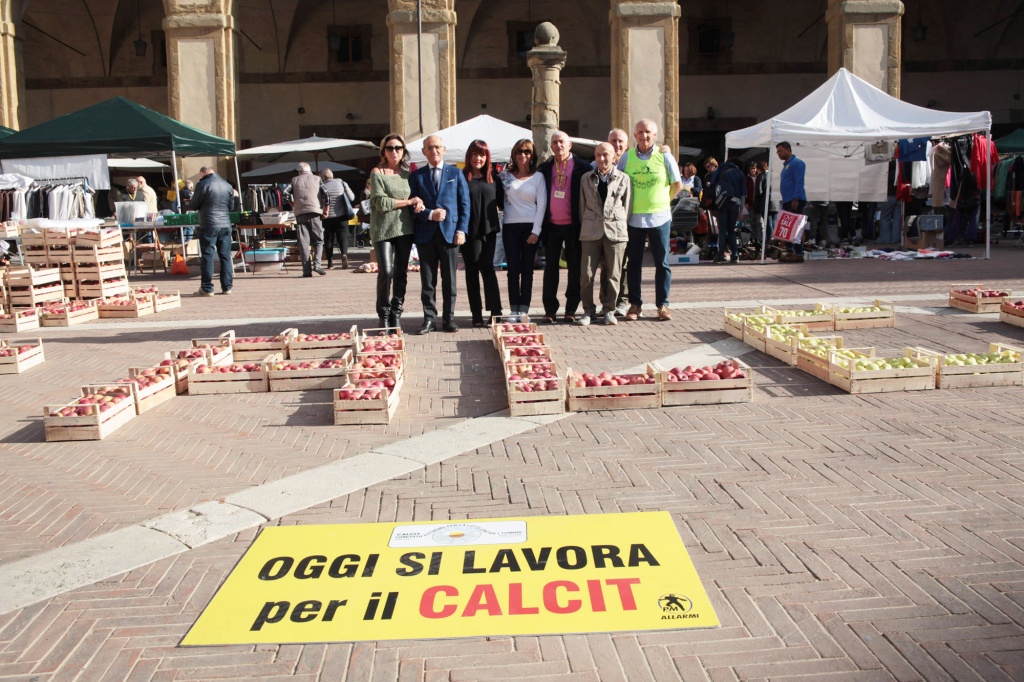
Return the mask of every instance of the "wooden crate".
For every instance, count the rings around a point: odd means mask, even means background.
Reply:
[[[181,299],[179,290],[172,292],[161,292],[155,295],[154,302],[155,313],[157,313],[181,307]]]
[[[546,346],[539,347],[511,346],[500,348],[502,362],[506,362],[510,360],[517,359],[536,361],[541,360],[552,361],[552,351],[550,347]]]
[[[491,320],[491,329],[492,341],[495,348],[498,348],[498,336],[503,333],[528,333],[536,331],[537,327],[535,323],[531,323],[528,315],[510,315],[508,316],[494,316]],[[518,332],[516,329],[517,326],[521,328]]]
[[[123,267],[124,263],[124,251],[122,245],[117,245],[100,248],[95,246],[88,246],[76,243],[70,255],[71,261],[75,263],[88,265],[90,264],[103,265],[120,263]]]
[[[1002,344],[990,343],[988,353],[999,353],[1010,352],[1015,354],[1015,362],[975,365],[963,365],[949,364],[948,356],[953,354],[942,353],[918,347],[911,350],[934,359],[936,388],[944,389],[1012,386],[1024,385],[1024,362],[1021,355],[1024,351],[1019,348]]]
[[[529,372],[541,372],[546,370],[554,375],[558,375],[556,362],[546,359],[536,360],[525,358],[518,358],[504,362],[504,371],[506,380],[513,375],[520,375]]]
[[[234,337],[231,342],[234,361],[240,361],[263,360],[268,354],[277,353],[283,358],[287,358],[289,340],[297,334],[297,330],[290,328],[273,337]]]
[[[0,332],[7,333],[19,333],[39,328],[39,312],[37,308],[31,307],[22,309],[11,307],[10,312],[0,316]]]
[[[834,331],[835,325],[833,306],[829,304],[817,303],[813,309],[783,309],[775,308],[771,309],[777,314],[777,324],[791,324],[795,323],[806,324],[810,331]]]
[[[744,325],[742,339],[744,343],[761,352],[765,352],[767,339],[767,330],[770,325],[762,326],[751,319],[747,318]]]
[[[391,367],[397,370],[400,374],[404,374],[405,358],[403,352],[390,352],[386,353],[378,352],[373,353],[359,353],[355,354],[352,368],[363,370],[370,369],[371,371],[375,369],[382,370]],[[379,357],[383,366],[379,367],[366,365],[367,358]]]
[[[92,229],[88,228],[82,229],[76,234],[75,241],[75,247],[93,247],[103,249],[115,246],[119,247],[123,242],[123,238],[122,233],[119,227],[109,227]]]
[[[98,281],[83,280],[79,279],[78,286],[78,290],[80,298],[107,298],[120,295],[126,295],[130,293],[130,289],[127,277],[120,277],[113,279]]]
[[[871,307],[881,308],[881,311],[847,312],[841,312],[839,306],[835,307],[835,331],[871,328],[895,327],[895,305],[891,302],[875,299]],[[862,307],[866,306],[846,306],[849,308]]]
[[[727,379],[715,381],[668,381],[669,372],[658,366],[654,366],[658,372],[663,406],[719,404],[745,402],[753,402],[753,374],[751,368],[737,358],[732,362],[745,373],[745,377],[740,379]]]
[[[169,351],[164,354],[164,360],[172,360],[175,373],[176,392],[180,395],[188,392],[189,378],[193,371],[201,365],[211,365],[209,349],[204,349],[188,348],[190,349],[174,350]],[[196,350],[200,350],[203,354],[201,357],[191,359],[178,356],[181,354]],[[179,359],[187,361],[184,366],[178,364]]]
[[[527,333],[500,334],[497,339],[498,343],[497,349],[501,353],[508,349],[516,347],[539,347],[546,346],[545,337],[543,332],[536,331]]]
[[[357,329],[354,324],[347,332],[337,332],[340,338],[334,339],[327,339],[322,337],[335,334],[299,334],[289,342],[289,358],[302,360],[309,359],[327,359],[341,357],[350,352],[358,334]]]
[[[77,299],[79,290],[74,263],[61,263],[56,266],[60,269],[62,283],[64,288],[64,294],[67,299]]]
[[[341,358],[304,361],[291,360],[287,362],[282,361],[272,364],[269,369],[269,391],[274,392],[297,391],[340,388],[348,382],[348,371],[351,366],[352,360],[350,349],[348,355]],[[325,367],[318,366],[296,369],[277,369],[283,364],[294,365],[298,363],[308,363],[314,365],[326,364],[337,365]]]
[[[374,399],[360,400],[344,399],[340,397],[343,391],[354,390],[363,390],[350,385],[334,390],[334,425],[384,425],[389,424],[398,408],[403,381],[400,376],[393,389],[380,389],[381,395]]]
[[[999,313],[1004,302],[1011,302],[1013,292],[1007,292],[1007,296],[985,297],[962,293],[966,289],[984,289],[983,284],[955,284],[950,286],[948,303],[950,307],[954,307],[972,313]]]
[[[26,264],[42,268],[50,267],[51,261],[48,249],[44,246],[25,246],[23,253],[23,259]]]
[[[571,368],[567,370],[566,381],[568,396],[568,411],[573,412],[616,409],[640,409],[661,407],[661,388],[657,371],[649,364],[646,369],[646,375],[655,379],[654,383],[638,385],[583,387],[576,386],[576,378]]]
[[[177,396],[175,368],[171,366],[167,367],[158,366],[149,368],[129,368],[129,379],[127,383],[132,383],[135,387],[136,413],[140,415]],[[141,388],[133,381],[139,376],[152,371],[159,377],[158,382]],[[125,384],[125,379],[120,382]]]
[[[210,350],[210,365],[216,365],[230,364],[234,361],[232,347],[235,335],[233,330],[229,330],[214,338],[199,338],[190,340],[193,348],[206,348]]]
[[[12,306],[27,307],[33,307],[65,298],[65,291],[62,283],[58,280],[54,283],[28,287],[17,286],[9,288],[9,301]]]
[[[0,223],[0,239],[12,239],[20,237],[20,230],[17,221],[7,221]]]
[[[566,403],[566,395],[564,378],[556,378],[558,385],[557,389],[533,390],[527,392],[519,389],[533,380],[525,379],[507,381],[507,391],[509,402],[509,412],[511,417],[541,415],[564,414],[567,408]]]
[[[1024,327],[1024,309],[1014,307],[1011,302],[1007,301],[1000,305],[1000,321],[1015,326]]]
[[[133,294],[128,296],[121,296],[97,300],[97,309],[100,318],[139,318],[155,313],[154,298],[152,294],[137,295]]]
[[[45,237],[41,229],[35,228],[27,228],[21,228],[21,246],[26,249],[33,248],[41,248],[45,249],[46,244]]]
[[[783,327],[795,330],[806,335],[809,331],[806,326],[802,324],[796,325],[772,325],[765,333],[765,347],[764,352],[768,355],[784,362],[791,366],[795,366],[797,361],[796,346],[796,334],[793,333],[780,340],[772,337],[772,332],[774,328]]]
[[[797,361],[796,366],[800,369],[823,381],[829,382],[829,362],[827,350],[824,355],[819,355],[811,352],[804,346],[797,342],[796,347]],[[819,336],[814,338],[820,339],[824,339],[832,342],[836,348],[844,348],[843,339],[839,336],[829,335],[831,336]]]
[[[0,356],[0,374],[20,374],[44,362],[45,358],[42,338],[11,338],[9,339],[0,339],[0,351],[12,351],[11,355]],[[22,352],[17,352],[19,348],[30,347]]]
[[[44,241],[48,248],[58,249],[65,252],[69,252],[76,240],[76,236],[80,228],[64,227],[44,227],[42,230]]]
[[[354,346],[356,353],[405,352],[404,336],[401,328],[388,328],[375,328],[365,329],[357,335]],[[391,347],[385,348],[374,348],[376,342],[386,342]],[[371,347],[368,351],[367,344]]]
[[[724,308],[723,319],[723,330],[739,340],[743,340],[743,330],[748,316],[763,317],[765,324],[775,324],[777,315],[766,306],[762,305],[755,308],[747,307],[728,307]]]
[[[68,327],[96,320],[99,318],[98,309],[95,301],[80,301],[70,302],[65,299],[62,303],[48,305],[41,309],[40,324],[44,327]]]
[[[75,268],[76,277],[80,281],[102,282],[105,281],[127,279],[127,272],[123,260],[117,262],[95,263],[76,263]]]
[[[852,361],[843,366],[834,362],[835,356],[831,354],[829,363],[830,375],[829,382],[848,393],[855,394],[931,390],[936,389],[934,358],[926,357],[907,348],[904,356],[914,360],[915,367],[883,370],[855,370]]]
[[[189,395],[199,395],[268,392],[269,388],[267,366],[265,362],[233,363],[211,367],[213,369],[252,364],[258,365],[258,370],[202,373],[198,371],[191,373],[189,379]]]
[[[63,408],[77,406],[77,400],[65,405],[55,406],[44,406],[44,420],[45,438],[48,442],[61,441],[101,440],[136,416],[134,393],[134,385],[121,385],[129,391],[129,395],[105,412],[101,412],[96,404],[86,406],[88,414],[71,416],[62,416],[57,413]],[[112,388],[108,386],[82,386],[82,397],[93,395],[98,391]]]

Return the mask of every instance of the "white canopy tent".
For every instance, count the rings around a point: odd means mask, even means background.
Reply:
[[[412,162],[422,166],[426,161],[422,149],[422,140],[431,135],[439,135],[444,141],[446,149],[444,161],[450,164],[459,164],[464,162],[469,145],[475,140],[479,139],[486,142],[490,150],[492,163],[505,163],[510,160],[512,147],[521,139],[534,139],[531,129],[524,128],[487,115],[481,115],[455,125],[407,142]],[[574,147],[592,150],[601,141],[570,137]]]
[[[808,199],[815,199],[876,200],[879,174],[884,192],[886,164],[867,164],[863,150],[865,145],[880,141],[978,133],[984,133],[991,142],[991,112],[945,112],[917,106],[898,100],[842,68],[821,86],[791,108],[761,123],[726,134],[726,150],[759,147],[773,148],[779,142],[786,141],[802,150],[796,154],[808,163],[807,185]],[[988,234],[991,226],[991,186],[989,186],[987,218]],[[770,187],[772,175],[781,165],[771,154],[774,162],[768,181]],[[990,254],[990,235],[986,245],[986,259]]]
[[[324,138],[314,135],[308,138],[265,145],[237,151],[235,156],[245,159],[256,159],[267,162],[293,162],[308,161],[312,158],[316,162],[322,156],[334,162],[360,158],[373,157],[377,155],[377,146],[371,143],[363,141],[337,138]]]
[[[242,177],[249,178],[257,178],[277,175],[288,174],[295,175],[296,163],[274,163],[254,169],[242,174]],[[357,170],[355,167],[329,161],[318,161],[318,170],[330,169],[334,173],[347,172]]]

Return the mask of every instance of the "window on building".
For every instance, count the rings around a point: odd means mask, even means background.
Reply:
[[[536,27],[540,22],[508,22],[509,58],[509,67],[524,66],[527,54],[534,46],[534,35]]]
[[[166,37],[163,30],[155,30],[151,32],[151,42],[153,53],[153,75],[159,75],[166,76],[167,72],[167,60]]]
[[[731,62],[732,56],[731,52],[734,40],[734,35],[732,31],[731,18],[690,18],[687,25],[688,31],[689,45],[687,57],[687,63],[713,63],[718,64]]]
[[[370,67],[370,45],[371,25],[358,25],[356,26],[334,26],[328,27],[328,39],[329,61],[331,70],[361,69]]]

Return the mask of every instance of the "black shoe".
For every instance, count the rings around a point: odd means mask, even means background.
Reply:
[[[433,319],[429,319],[424,322],[423,326],[419,329],[418,334],[421,335],[425,335],[435,330],[435,323]]]
[[[317,266],[319,267],[314,268],[313,271],[320,275],[326,275],[326,271],[321,267]]]
[[[400,321],[401,313],[397,313],[392,310],[387,317],[387,326],[389,327],[396,328],[400,326]]]
[[[486,324],[482,317],[474,317],[472,321],[472,327],[482,327],[486,326]]]
[[[458,332],[459,328],[454,322],[453,320],[444,320],[442,326],[442,330],[446,332],[453,333]]]
[[[333,267],[332,263],[330,262],[328,262],[326,266],[326,269],[332,269]]]
[[[312,277],[312,273],[311,272],[309,273],[305,273],[301,276],[305,278],[310,278]]]

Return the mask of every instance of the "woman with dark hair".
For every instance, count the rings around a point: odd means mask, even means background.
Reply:
[[[521,139],[513,147],[509,166],[499,175],[498,201],[504,208],[504,225],[502,231],[502,238],[507,264],[508,292],[511,314],[517,318],[528,314],[532,296],[534,263],[547,202],[546,185],[542,175],[536,172],[538,163],[532,139]]]
[[[697,175],[697,171],[696,166],[692,163],[683,164],[681,171],[683,186],[683,191],[687,192],[692,197],[700,197],[703,187],[702,181]]]
[[[410,198],[409,173],[409,154],[402,136],[392,133],[384,137],[380,145],[380,162],[370,175],[370,236],[377,258],[378,268],[376,310],[381,327],[398,327],[403,310],[407,284],[407,269],[413,242],[413,218],[407,207],[418,213],[424,209],[420,198]]]
[[[493,262],[497,237],[500,227],[498,214],[497,191],[492,172],[489,146],[483,140],[475,140],[468,146],[464,167],[464,172],[469,185],[470,203],[470,216],[465,243],[460,247],[465,266],[466,288],[474,327],[481,327],[487,324],[483,318],[480,285],[482,278],[484,290],[484,301],[491,317],[502,316],[501,298]]]

